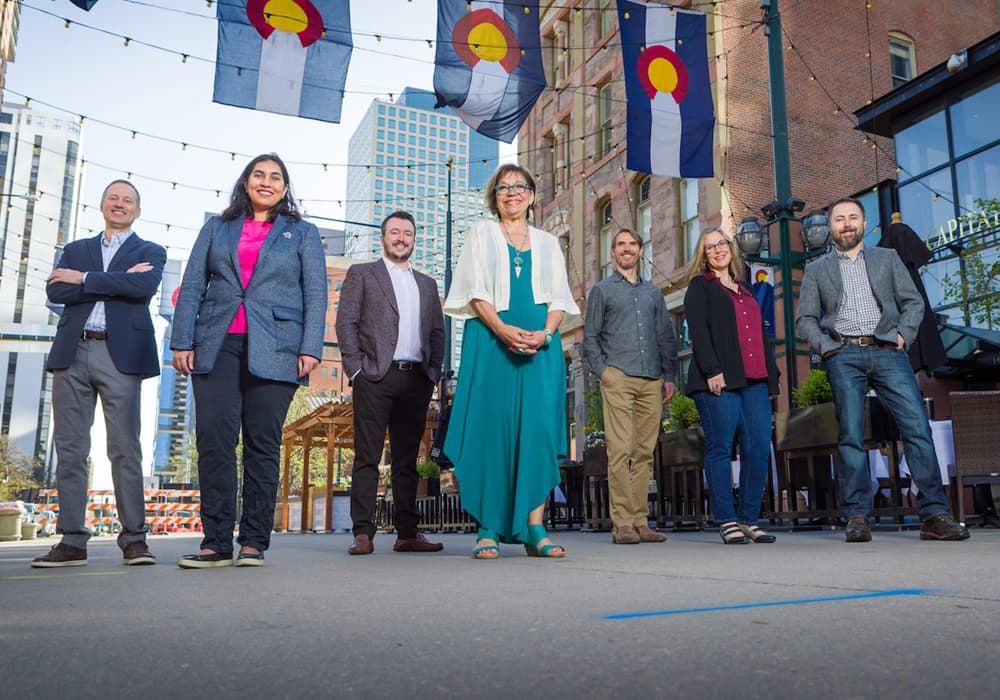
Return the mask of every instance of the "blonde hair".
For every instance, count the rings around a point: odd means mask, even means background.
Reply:
[[[695,251],[687,269],[687,281],[704,274],[710,269],[705,252],[705,240],[708,235],[714,233],[720,233],[730,250],[731,258],[728,268],[731,277],[737,281],[742,281],[744,272],[744,262],[738,246],[734,239],[725,234],[720,228],[714,227],[702,232],[696,244]]]

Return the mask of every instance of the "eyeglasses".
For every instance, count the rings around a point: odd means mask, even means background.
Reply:
[[[531,186],[523,182],[511,184],[500,184],[495,186],[494,189],[496,193],[501,195],[522,194],[533,189]]]
[[[705,244],[704,249],[705,253],[711,253],[716,250],[720,250],[724,248],[729,249],[729,242],[724,240],[713,244]]]

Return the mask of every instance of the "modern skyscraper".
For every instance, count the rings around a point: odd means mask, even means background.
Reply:
[[[46,460],[51,402],[51,376],[44,368],[49,347],[54,336],[58,317],[46,304],[45,283],[61,246],[70,240],[75,228],[81,176],[80,154],[81,124],[62,115],[44,113],[19,105],[4,104],[0,113],[0,259],[0,429],[25,455]]]
[[[394,103],[375,99],[352,135],[349,144],[349,168],[347,181],[345,257],[368,260],[381,256],[378,225],[387,214],[400,209],[411,211],[417,223],[417,238],[411,261],[419,270],[435,278],[443,298],[449,203],[452,220],[452,267],[457,260],[466,229],[477,219],[490,216],[483,199],[483,189],[498,164],[499,143],[469,128],[451,109],[434,109],[435,96],[429,91],[408,87]],[[461,340],[461,324],[455,324],[450,367],[456,367]]]

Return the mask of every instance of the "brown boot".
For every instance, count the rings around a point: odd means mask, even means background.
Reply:
[[[639,544],[641,541],[640,536],[632,526],[621,526],[612,529],[612,542],[615,544]]]
[[[641,542],[646,543],[659,543],[667,540],[667,536],[648,527],[648,525],[641,525],[635,528]]]

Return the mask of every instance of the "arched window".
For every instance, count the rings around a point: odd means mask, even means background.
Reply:
[[[599,202],[597,208],[598,220],[600,228],[599,243],[600,249],[597,257],[599,261],[598,279],[603,279],[609,275],[613,269],[611,265],[610,247],[615,231],[612,204],[610,198],[605,198]]]
[[[916,74],[915,43],[911,37],[899,32],[889,32],[890,72],[894,88],[910,81]]]
[[[652,278],[652,208],[650,196],[650,190],[651,180],[650,176],[644,176],[636,182],[635,188],[636,214],[635,230],[641,238],[643,243],[642,247],[640,271],[643,278],[648,280]]]

